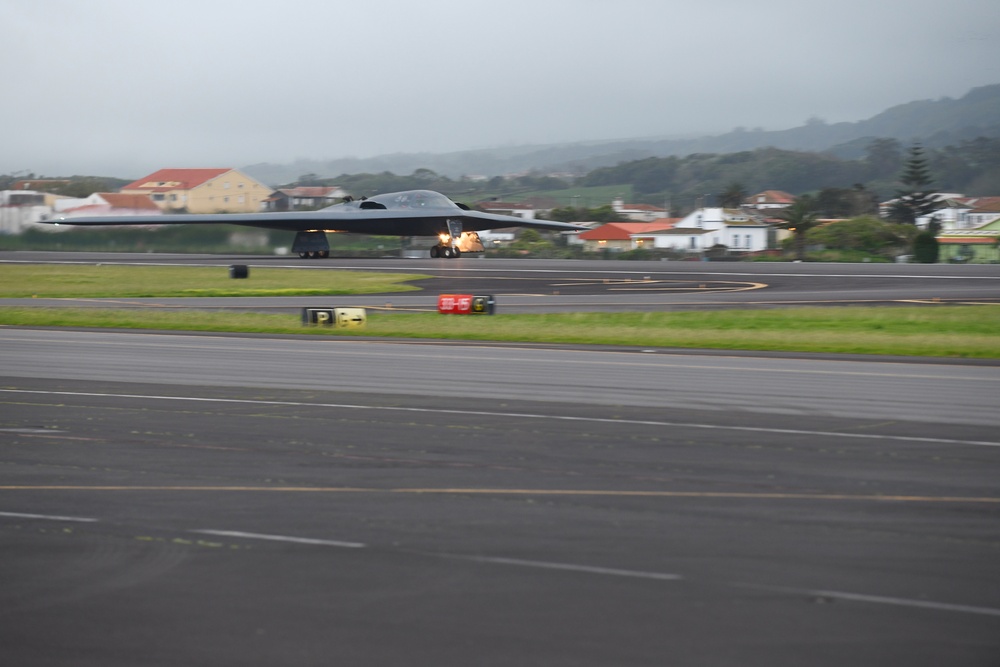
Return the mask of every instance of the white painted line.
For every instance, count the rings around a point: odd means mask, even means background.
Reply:
[[[219,536],[272,541],[300,544],[327,546],[346,548],[363,548],[367,546],[362,543],[286,536],[265,534],[260,534],[236,531],[203,529],[190,531],[195,533]]]
[[[935,610],[994,616],[1000,616],[1000,608],[984,607],[893,597],[851,593],[847,592],[812,589],[802,589],[752,584],[732,584],[733,586],[743,588],[751,588],[850,601],[892,605]]]
[[[36,434],[58,434],[65,433],[65,431],[52,429],[36,428],[0,428],[0,432],[5,433]]]
[[[835,432],[742,426],[729,426],[684,422],[619,419],[560,415],[426,408],[284,401],[264,401],[260,400],[102,393],[8,389],[0,389],[0,393],[8,393],[134,399],[250,405],[258,405],[323,408],[353,410],[369,410],[383,412],[396,412],[544,420],[572,422],[687,428],[803,436],[814,436],[883,441],[915,442],[932,444],[1000,447],[1000,441],[983,441],[898,435]]]
[[[1000,616],[1000,609],[994,608],[934,602],[919,600],[858,594],[833,591],[815,590],[808,593],[820,596],[853,601],[886,604],[930,609],[934,610],[967,613],[996,616]]]
[[[683,579],[682,575],[601,567],[573,564],[496,557],[448,555],[450,554],[435,554],[447,558],[474,562],[557,570],[603,575],[660,580],[678,580]]]
[[[51,515],[46,515],[23,513],[0,512],[0,517],[20,518],[40,520],[62,521],[69,522],[97,522],[100,520],[93,518],[75,517]]]

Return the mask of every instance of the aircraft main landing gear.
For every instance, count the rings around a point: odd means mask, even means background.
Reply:
[[[430,256],[433,258],[456,258],[461,255],[461,251],[457,247],[438,245],[436,245],[430,248]]]
[[[302,251],[298,253],[298,256],[303,259],[328,258],[329,256],[329,250],[323,251]]]

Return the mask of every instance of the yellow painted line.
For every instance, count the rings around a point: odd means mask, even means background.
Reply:
[[[143,486],[109,485],[82,486],[78,485],[2,485],[0,491],[112,491],[135,492],[142,491],[165,492],[250,492],[317,493],[394,494],[432,495],[504,495],[527,496],[578,496],[668,498],[790,500],[861,501],[958,503],[977,503],[1000,504],[1000,497],[976,497],[867,494],[863,495],[810,493],[752,492],[645,491],[568,489],[430,488],[303,487],[275,486]]]

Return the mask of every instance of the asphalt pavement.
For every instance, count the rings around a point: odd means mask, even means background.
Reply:
[[[101,332],[0,329],[0,659],[18,665],[332,664],[535,665],[997,665],[1000,661],[1000,420],[993,404],[1000,375],[993,364],[628,350]]]

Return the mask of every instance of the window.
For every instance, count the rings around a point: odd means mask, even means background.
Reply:
[[[748,234],[748,235],[745,236],[745,248],[750,249],[752,246],[752,236]]]
[[[734,248],[738,248],[740,247],[739,240],[739,235],[737,234],[733,234],[732,237],[732,241],[731,246]]]

